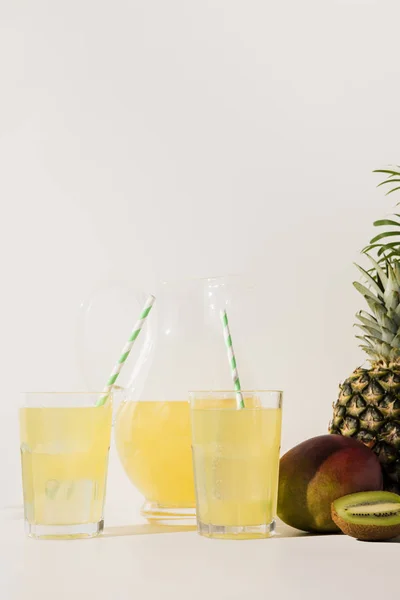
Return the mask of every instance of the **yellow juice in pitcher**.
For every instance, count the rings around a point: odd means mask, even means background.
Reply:
[[[195,508],[195,500],[192,460],[189,403],[185,401],[143,401],[135,402],[127,401],[120,406],[115,423],[115,436],[118,453],[125,471],[132,482],[145,497],[148,503],[163,508]]]

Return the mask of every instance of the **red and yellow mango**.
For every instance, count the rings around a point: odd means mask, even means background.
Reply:
[[[381,466],[375,454],[359,441],[337,435],[322,435],[303,442],[291,449],[281,458],[278,499],[278,515],[286,524],[303,531],[327,533],[338,531],[338,528],[331,518],[331,505],[334,500],[348,494],[364,491],[381,490],[383,485]]]

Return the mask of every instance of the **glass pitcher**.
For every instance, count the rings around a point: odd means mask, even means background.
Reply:
[[[228,312],[241,380],[246,387],[256,385],[247,342],[251,318],[249,312],[254,303],[254,287],[251,281],[238,276],[162,282],[150,291],[157,298],[140,337],[129,380],[120,394],[120,403],[115,420],[115,440],[120,460],[128,477],[146,499],[141,514],[149,519],[184,519],[195,515],[195,502],[190,433],[188,393],[190,389],[228,390],[233,388],[220,317],[220,311],[225,308]],[[146,296],[135,292],[138,312]]]

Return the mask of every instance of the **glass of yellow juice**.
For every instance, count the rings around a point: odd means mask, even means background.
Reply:
[[[245,408],[238,408],[235,392],[190,392],[191,412],[192,442],[198,532],[204,536],[212,538],[237,539],[268,538],[273,534],[275,529],[281,428],[282,391],[242,391]]]
[[[67,538],[94,537],[102,531],[104,524],[103,516],[112,418],[112,393],[104,406],[95,406],[101,394],[94,393],[66,393],[24,393],[23,405],[20,409],[20,442],[24,504],[25,528],[28,535],[35,538]]]
[[[195,498],[191,446],[190,419],[190,407],[188,401],[167,401],[147,400],[133,401],[129,400],[122,402],[118,409],[115,424],[115,437],[117,449],[123,467],[130,480],[145,497],[145,502],[142,508],[142,515],[149,519],[159,520],[174,520],[194,522],[195,512]]]

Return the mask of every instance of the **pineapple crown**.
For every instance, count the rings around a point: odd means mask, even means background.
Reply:
[[[356,265],[369,287],[354,281],[355,288],[364,296],[371,312],[361,311],[356,315],[359,322],[355,324],[364,334],[356,337],[362,341],[361,348],[370,356],[373,363],[388,365],[392,363],[400,364],[400,241],[392,241],[395,236],[400,237],[400,222],[393,219],[382,219],[374,222],[374,226],[385,227],[384,231],[372,238],[369,245],[363,250],[373,267],[368,271]],[[386,195],[400,189],[400,166],[395,169],[383,169],[374,171],[385,174],[386,179],[377,186],[391,186]],[[376,261],[371,255],[371,250],[376,254]],[[394,215],[400,219],[400,214]],[[389,226],[390,230],[385,228]]]
[[[375,362],[387,364],[400,361],[400,261],[392,262],[387,261],[382,267],[371,256],[367,254],[375,270],[375,274],[371,274],[358,265],[356,265],[368,283],[369,288],[358,282],[354,282],[354,286],[364,297],[370,309],[370,313],[362,310],[356,315],[359,322],[355,325],[363,331],[363,336],[355,336],[362,341],[361,347]]]
[[[373,225],[377,227],[384,227],[389,226],[391,230],[386,230],[372,238],[369,244],[362,250],[365,254],[372,250],[376,253],[379,264],[385,263],[387,259],[400,260],[400,241],[391,241],[395,238],[400,236],[400,222],[393,219],[384,219],[373,222]],[[377,187],[386,186],[391,187],[386,193],[386,196],[400,189],[400,166],[398,170],[388,169],[375,170],[374,172],[387,175],[385,179]],[[400,214],[395,213],[394,216],[400,219]],[[398,206],[400,202],[395,205]]]

